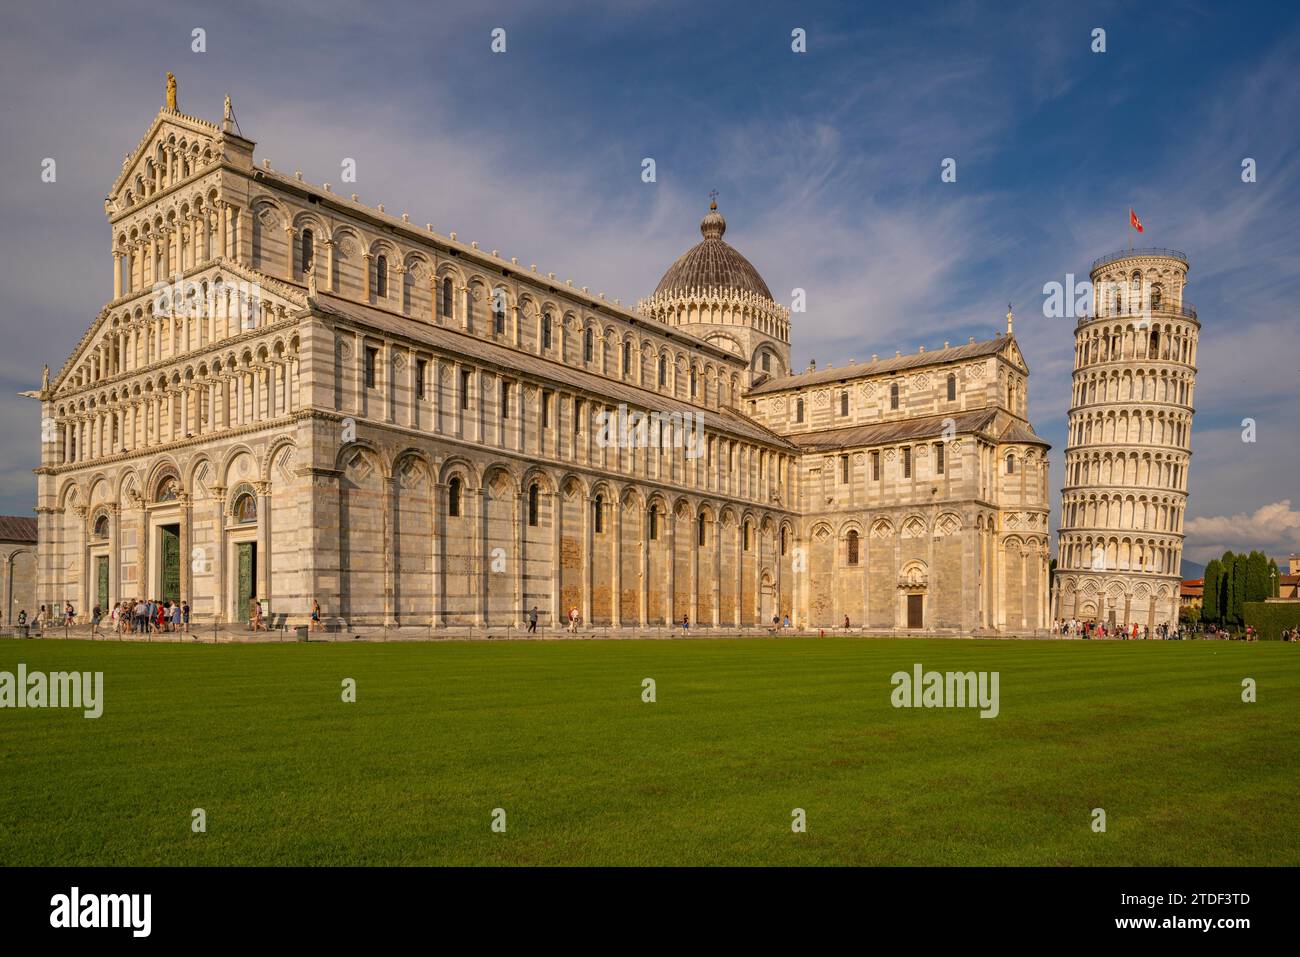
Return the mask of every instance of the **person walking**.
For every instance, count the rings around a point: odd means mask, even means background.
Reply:
[[[75,618],[75,611],[71,602],[67,601],[65,604],[64,614],[65,620],[65,624],[69,627],[73,625]]]
[[[253,603],[253,631],[259,631],[264,630],[262,606],[260,600],[255,599]]]
[[[172,606],[171,616],[172,631],[180,635],[182,628],[182,613],[181,604],[178,602]]]
[[[92,629],[91,634],[92,639],[99,635],[99,631],[102,614],[102,608],[98,605],[93,606],[91,625]]]
[[[682,628],[684,632],[689,630],[690,625],[688,613],[684,613],[682,619]]]
[[[189,634],[190,630],[191,609],[187,600],[181,604],[181,614],[182,626],[185,634]]]
[[[318,600],[313,599],[310,620],[309,630],[314,632],[320,630],[321,624],[321,608]]]
[[[528,617],[528,626],[527,633],[532,634],[536,634],[538,619],[538,611],[537,606],[533,606]]]
[[[569,624],[568,631],[571,633],[576,633],[577,629],[578,615],[578,610],[576,606],[571,606],[569,614]]]

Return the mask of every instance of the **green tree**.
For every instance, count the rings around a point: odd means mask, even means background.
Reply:
[[[1221,558],[1222,574],[1219,595],[1219,622],[1224,625],[1233,624],[1234,584],[1235,554],[1231,550],[1227,550]]]
[[[1203,602],[1201,613],[1201,617],[1204,621],[1217,624],[1220,619],[1220,591],[1222,580],[1223,566],[1219,559],[1212,559],[1206,566],[1204,576]]]
[[[1268,559],[1264,553],[1254,549],[1248,556],[1245,601],[1252,602],[1262,601],[1269,596],[1268,565]]]
[[[1281,573],[1276,561],[1270,558],[1269,563],[1269,572],[1268,597],[1278,597]]]
[[[1233,590],[1232,619],[1234,625],[1241,626],[1244,621],[1244,613],[1243,608],[1246,598],[1248,557],[1246,554],[1239,554],[1234,556],[1233,567]]]

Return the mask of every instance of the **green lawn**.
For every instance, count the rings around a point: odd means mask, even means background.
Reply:
[[[0,864],[1047,864],[1219,865],[1300,863],[1300,648],[1281,643],[746,639],[742,640],[485,642],[185,646],[73,641],[0,641],[0,671],[104,671],[106,709],[97,721],[72,711],[0,709]],[[1000,671],[1001,714],[990,721],[973,710],[892,708],[890,675],[917,662],[930,669]],[[1258,681],[1258,703],[1241,703],[1242,678]],[[807,810],[808,833],[791,833],[791,809]],[[491,833],[492,809],[506,809],[508,832]],[[1108,833],[1092,833],[1091,809],[1106,810]],[[190,832],[193,808],[206,809],[207,833]],[[341,702],[342,679],[357,681],[357,703]],[[641,702],[641,681],[657,681],[657,703]]]

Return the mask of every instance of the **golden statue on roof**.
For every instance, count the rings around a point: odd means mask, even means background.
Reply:
[[[169,71],[166,75],[166,108],[174,113],[177,109],[177,99],[176,80],[174,74]]]

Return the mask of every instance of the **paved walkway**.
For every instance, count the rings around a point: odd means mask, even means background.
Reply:
[[[209,643],[292,642],[306,640],[314,642],[344,642],[359,641],[382,642],[456,640],[574,640],[685,639],[759,637],[781,638],[800,637],[848,637],[981,638],[988,637],[1042,639],[1057,637],[1045,634],[1001,635],[961,634],[954,632],[901,633],[879,630],[857,629],[692,628],[687,631],[663,626],[615,629],[605,626],[580,628],[575,632],[540,627],[532,635],[517,627],[423,626],[345,628],[337,625],[303,635],[293,626],[256,632],[241,626],[202,624],[191,625],[190,633],[163,632],[119,634],[105,628],[94,637],[88,624],[48,628],[39,633],[32,629],[28,637],[43,640],[83,639],[159,643]],[[19,638],[12,627],[5,627],[0,633],[3,637]]]

